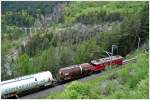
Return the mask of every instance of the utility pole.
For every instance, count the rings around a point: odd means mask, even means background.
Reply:
[[[112,57],[114,53],[114,49],[117,49],[117,55],[118,53],[118,46],[116,45],[112,45],[112,49],[111,52],[104,51],[109,57],[111,61],[110,66],[112,63]]]
[[[116,45],[112,45],[112,51],[111,52],[113,57],[114,53],[114,49],[117,49],[117,56],[118,54],[118,46]]]
[[[27,28],[24,28],[26,34],[28,35],[27,30]]]
[[[140,46],[140,40],[141,40],[139,36],[138,41],[138,47],[137,52],[138,50],[137,57],[138,57],[139,50]]]
[[[141,40],[139,36],[138,41],[138,50],[140,46],[140,42]]]
[[[31,40],[32,36],[32,30],[31,32],[32,28],[29,28],[29,36]]]
[[[111,61],[110,66],[112,63],[112,53],[110,52],[104,51],[109,57]]]

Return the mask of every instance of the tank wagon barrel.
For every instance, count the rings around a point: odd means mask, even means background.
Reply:
[[[6,81],[1,82],[1,94],[2,98],[8,98],[14,96],[18,96],[16,95],[24,91],[35,88],[42,86],[45,86],[52,85],[52,81],[54,80],[52,76],[51,72],[47,71],[43,72],[42,72],[35,74],[29,75],[17,78]]]

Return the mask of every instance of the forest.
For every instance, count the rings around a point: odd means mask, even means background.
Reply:
[[[1,50],[2,59],[1,70],[1,79],[2,81],[14,78],[21,76],[35,73],[48,70],[52,72],[54,78],[57,78],[58,69],[61,68],[76,64],[80,64],[95,59],[108,56],[103,51],[111,51],[111,45],[117,45],[119,49],[118,55],[125,57],[130,53],[136,51],[138,46],[138,40],[140,37],[140,47],[144,49],[144,50],[148,50],[149,32],[149,3],[146,1],[113,1],[115,2],[103,1],[100,2],[96,1],[89,2],[77,1],[64,1],[60,2],[56,1],[43,1],[30,1],[32,2],[24,1],[2,1],[1,7],[2,11],[1,16],[2,43]],[[32,30],[24,31],[25,28],[33,29]],[[35,32],[34,29],[38,29]]]

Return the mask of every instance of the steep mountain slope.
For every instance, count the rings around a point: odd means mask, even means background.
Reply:
[[[2,80],[10,79],[13,78],[38,72],[48,70],[52,72],[55,78],[57,75],[59,68],[90,61],[90,60],[105,56],[104,50],[111,51],[112,44],[118,45],[119,49],[119,55],[126,56],[130,52],[137,48],[138,40],[139,36],[141,39],[141,44],[148,40],[149,25],[148,20],[149,19],[148,12],[148,2],[70,2],[63,7],[58,4],[56,8],[64,8],[64,10],[61,17],[58,17],[58,20],[51,23],[45,20],[45,17],[34,17],[30,11],[35,11],[34,15],[38,14],[42,16],[42,13],[36,13],[38,7],[33,4],[33,9],[27,9],[28,7],[23,8],[18,6],[14,12],[9,11],[2,15],[2,71]],[[17,30],[18,26],[34,27],[40,27],[41,29],[33,34],[33,36],[30,40],[25,47],[21,45],[22,41],[24,37],[25,32]],[[10,56],[12,62],[10,62],[10,70],[13,72],[10,76],[5,74],[8,70],[4,67],[7,62],[6,57],[9,52],[13,48],[17,49],[21,47],[21,51],[19,54],[17,59],[15,60]],[[46,3],[37,3],[37,5],[41,5],[39,8],[48,11],[50,10],[50,6],[45,7]],[[10,29],[5,29],[5,25],[11,25],[16,28]],[[57,16],[57,12],[53,14]],[[11,8],[5,6],[4,7],[11,9]],[[14,7],[15,3],[11,5]],[[20,7],[20,9],[17,13],[17,11]],[[28,4],[28,2],[25,3]],[[14,21],[14,23],[11,22]]]

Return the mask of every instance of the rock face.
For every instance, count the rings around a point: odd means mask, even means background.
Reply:
[[[19,57],[19,50],[17,49],[12,49],[10,54],[6,55],[5,58],[6,58],[5,61],[6,63],[4,65],[4,69],[6,73],[7,76],[11,76],[12,75],[11,64],[13,62]]]
[[[12,74],[12,72],[10,68],[10,63],[6,63],[5,65],[4,63],[4,66],[6,70],[7,71],[5,71],[7,75],[11,76]]]

